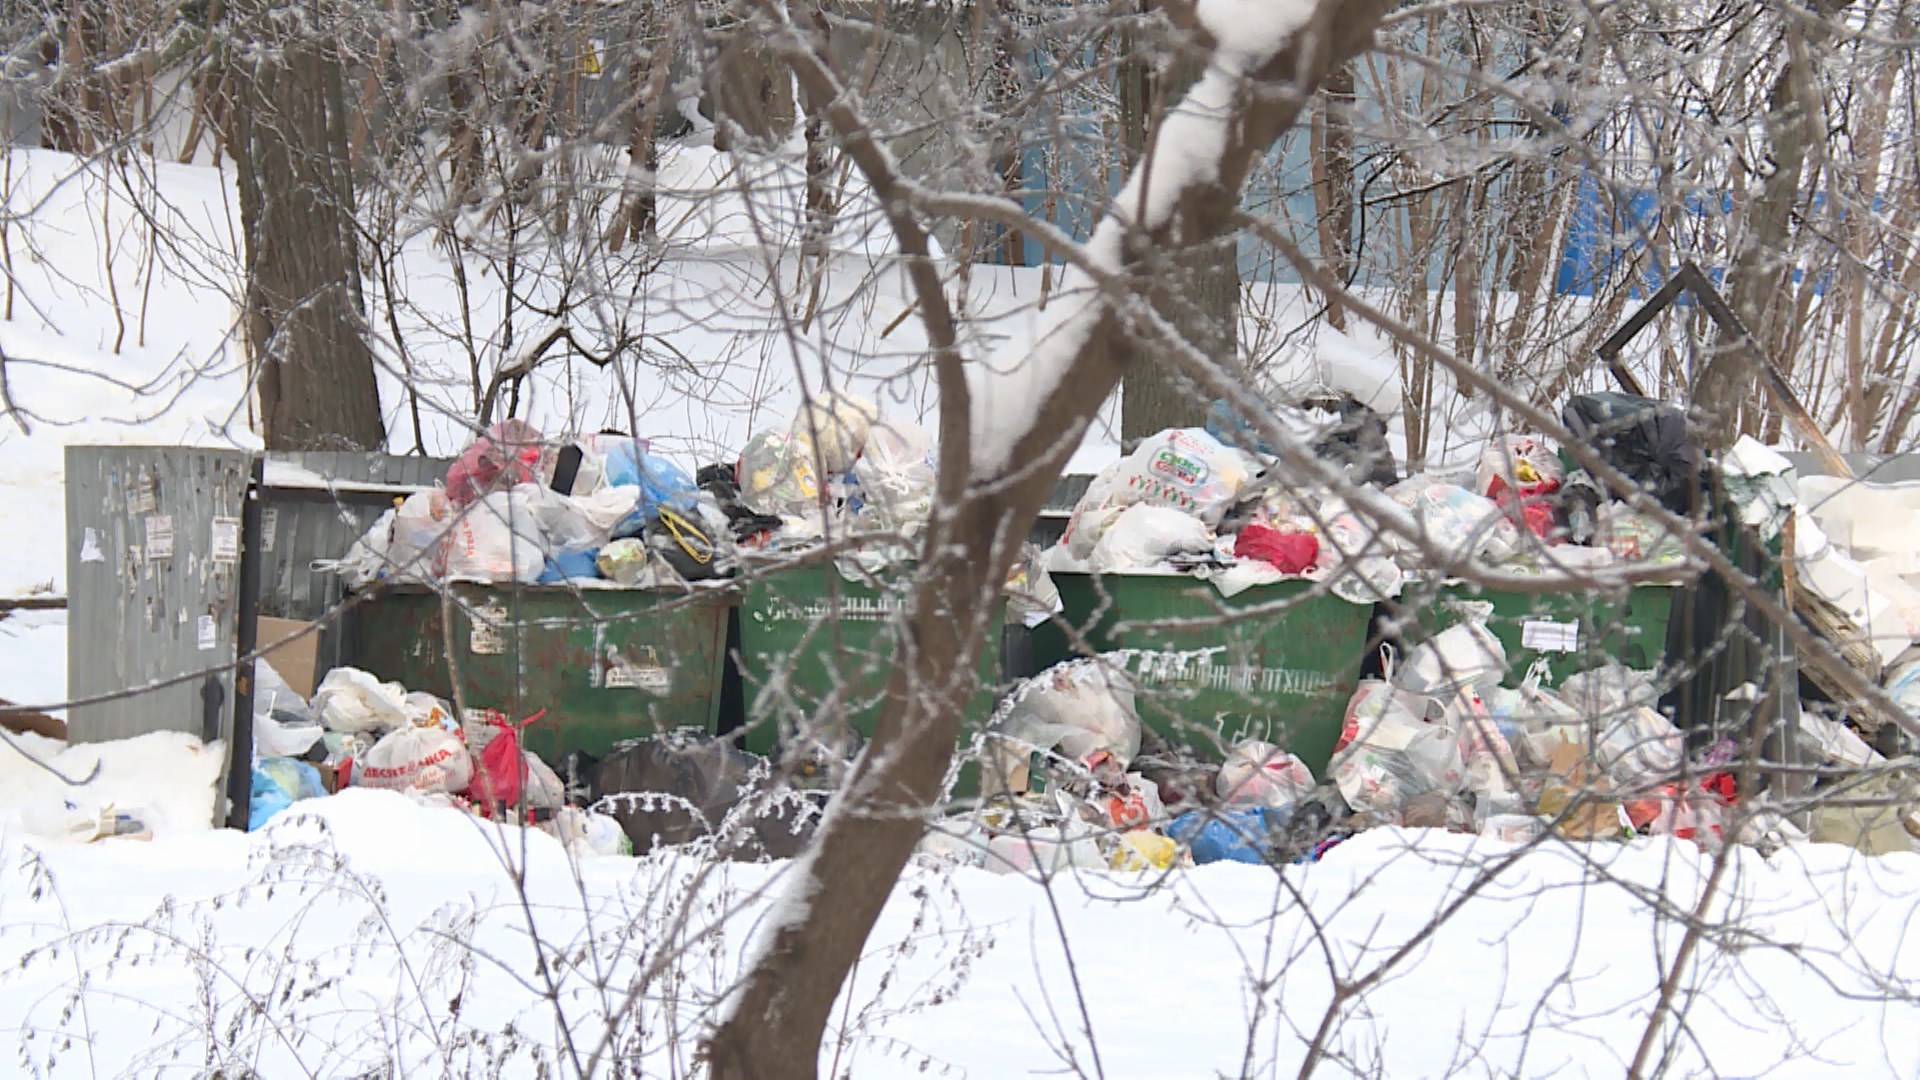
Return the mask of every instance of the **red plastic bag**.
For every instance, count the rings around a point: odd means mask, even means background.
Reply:
[[[510,419],[494,425],[465,449],[449,469],[446,484],[447,499],[456,507],[465,506],[495,491],[507,490],[518,484],[536,482],[541,474],[542,436],[533,426],[519,419]]]
[[[494,809],[519,805],[529,771],[521,747],[520,731],[545,715],[543,708],[516,724],[507,720],[504,715],[488,710],[477,712],[476,720],[494,725],[499,729],[480,752],[472,780],[464,795],[483,816],[492,816]]]
[[[1310,533],[1300,532],[1285,532],[1257,524],[1249,524],[1241,529],[1236,538],[1234,553],[1237,558],[1263,560],[1285,574],[1302,574],[1313,567],[1317,559],[1319,545],[1317,537]]]

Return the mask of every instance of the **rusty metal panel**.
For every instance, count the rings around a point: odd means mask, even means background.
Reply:
[[[541,708],[548,714],[526,732],[527,745],[552,761],[571,749],[603,754],[620,742],[687,727],[713,732],[724,671],[728,599],[720,592],[693,600],[678,591],[459,584],[442,594],[419,585],[382,588],[358,613],[354,664],[382,678],[453,700],[455,671],[459,675],[461,703],[467,708],[492,708],[521,718]]]
[[[239,581],[240,520],[250,481],[251,455],[241,451],[171,447],[69,447],[66,452],[69,609],[68,686],[74,699],[121,694],[113,700],[74,706],[69,712],[69,733],[74,742],[104,741],[164,730],[184,731],[208,740],[230,736]]]

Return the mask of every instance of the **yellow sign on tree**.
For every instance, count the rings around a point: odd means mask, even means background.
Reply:
[[[597,79],[602,75],[603,69],[602,57],[605,47],[604,40],[596,38],[587,39],[585,50],[580,59],[580,75],[590,79]]]

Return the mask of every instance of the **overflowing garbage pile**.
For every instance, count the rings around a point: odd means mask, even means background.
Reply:
[[[1310,861],[1357,830],[1383,826],[1442,828],[1520,843],[1549,833],[1585,841],[1668,834],[1714,848],[1725,841],[1723,819],[1735,796],[1732,743],[1721,742],[1689,754],[1681,733],[1655,707],[1659,689],[1654,675],[1611,664],[1566,678],[1557,692],[1541,686],[1537,670],[1514,686],[1503,685],[1508,661],[1499,642],[1481,623],[1458,624],[1416,648],[1383,680],[1363,681],[1348,703],[1340,745],[1324,777],[1284,748],[1259,740],[1239,741],[1214,760],[1174,748],[1143,728],[1123,656],[1070,660],[1032,679],[1007,700],[980,744],[981,806],[945,821],[922,845],[925,854],[1005,872],[1091,867],[1145,869],[1216,862],[1277,863]],[[1791,839],[1792,827],[1775,819],[1755,828],[1753,840],[1766,830]]]
[[[1317,412],[1301,410],[1292,426],[1303,433],[1315,455],[1339,471],[1334,484],[1313,483],[1289,474],[1269,447],[1219,404],[1204,428],[1163,430],[1099,473],[1080,500],[1046,566],[1056,572],[1185,572],[1210,579],[1228,596],[1255,585],[1290,579],[1326,580],[1335,594],[1361,604],[1399,596],[1407,578],[1472,562],[1512,573],[1582,570],[1619,564],[1682,566],[1687,559],[1680,541],[1647,516],[1603,495],[1604,487],[1539,436],[1511,435],[1490,442],[1472,472],[1396,477],[1382,421],[1349,399]],[[1576,432],[1589,432],[1607,458],[1676,511],[1685,512],[1701,466],[1675,409],[1617,395],[1599,394],[1572,399],[1565,414]],[[1383,528],[1380,504],[1361,493],[1378,493],[1405,527]]]
[[[909,541],[925,527],[935,486],[934,451],[928,434],[912,423],[880,419],[870,402],[843,395],[807,406],[785,426],[753,435],[733,462],[708,465],[693,475],[640,439],[616,433],[550,440],[521,419],[494,424],[450,465],[444,484],[408,497],[374,523],[339,564],[350,588],[362,588],[377,582],[465,580],[551,584],[566,582],[644,587],[704,581],[730,575],[742,550],[805,546],[832,532],[881,532]]]
[[[307,701],[287,686],[268,662],[258,663],[249,829],[259,829],[294,804],[353,787],[397,791],[424,805],[456,809],[490,821],[518,824],[550,833],[578,857],[644,853],[657,845],[705,841],[732,857],[791,857],[809,838],[829,792],[803,784],[774,784],[768,762],[701,733],[682,733],[624,743],[602,759],[573,750],[553,767],[525,745],[524,733],[544,718],[544,710],[516,720],[490,708],[469,709],[462,724],[447,701],[350,668],[335,668]]]

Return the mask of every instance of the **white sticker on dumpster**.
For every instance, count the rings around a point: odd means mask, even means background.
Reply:
[[[174,549],[174,536],[171,515],[154,515],[145,518],[144,525],[147,558],[152,562],[172,558]]]
[[[196,628],[197,646],[200,651],[207,651],[216,648],[218,638],[216,621],[212,615],[203,615],[198,618]]]
[[[469,651],[474,655],[503,655],[507,652],[508,640],[505,630],[506,612],[498,607],[489,605],[475,610],[472,615],[469,639]]]
[[[641,646],[641,656],[634,659],[623,657],[617,648],[608,648],[602,685],[609,689],[638,689],[657,694],[666,694],[671,688],[671,674],[667,668],[659,664],[657,653],[651,647]]]
[[[217,517],[212,520],[211,534],[210,557],[215,564],[231,564],[237,562],[239,556],[241,524],[240,518]]]
[[[1537,652],[1573,652],[1579,648],[1579,624],[1574,622],[1560,622],[1549,620],[1525,620],[1522,627],[1522,647]]]

